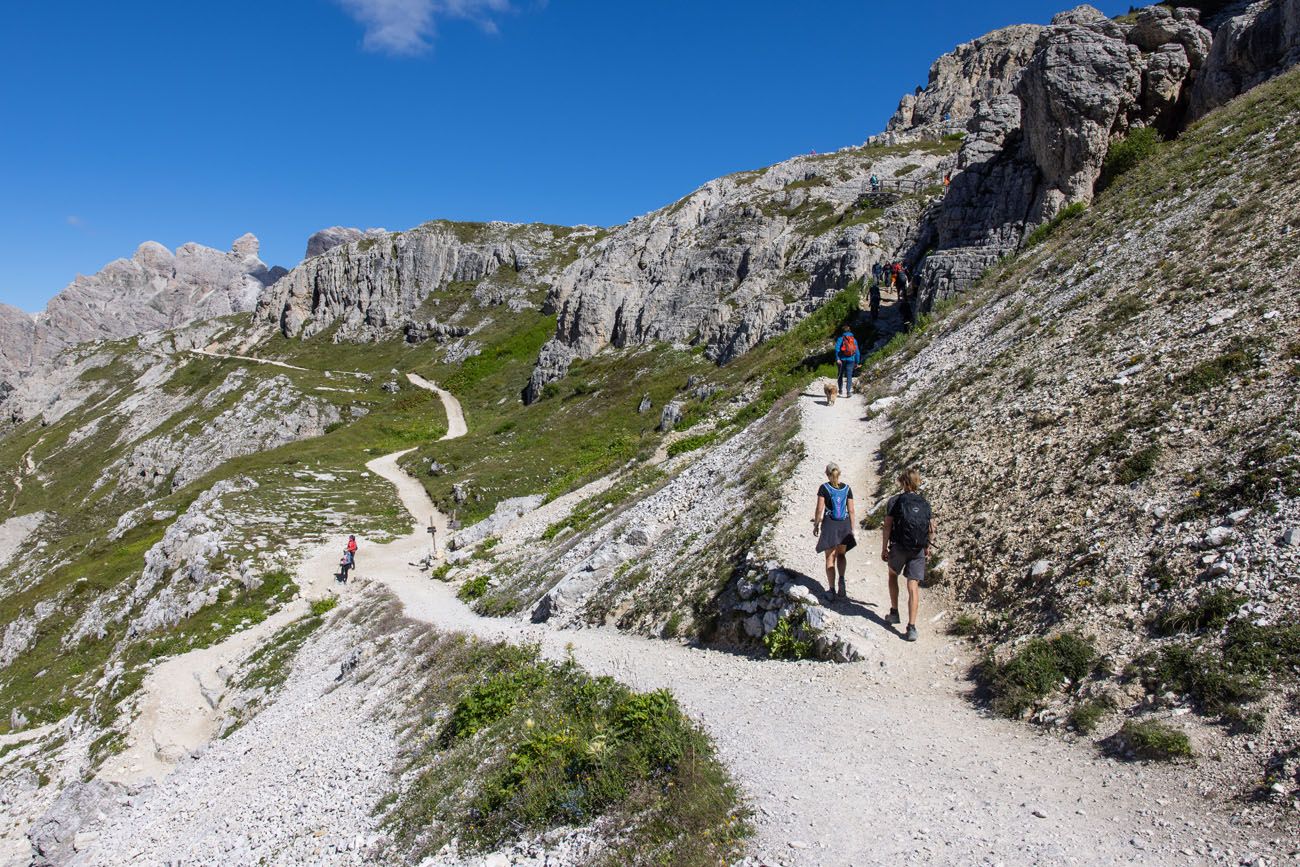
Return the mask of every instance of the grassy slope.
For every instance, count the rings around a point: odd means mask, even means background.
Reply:
[[[1277,512],[1293,512],[1300,489],[1294,410],[1300,401],[1297,283],[1300,233],[1284,228],[1300,208],[1300,72],[1292,72],[1216,112],[1111,185],[1087,211],[1061,223],[1038,245],[992,269],[968,299],[945,310],[886,363],[918,386],[899,412],[887,452],[889,469],[919,464],[940,517],[945,555],[953,562],[954,590],[982,614],[985,641],[997,646],[1020,635],[1057,632],[1064,623],[1084,624],[1110,657],[1081,678],[1079,694],[1103,693],[1126,707],[1132,693],[1105,692],[1128,660],[1166,646],[1190,649],[1195,663],[1176,672],[1140,678],[1148,690],[1191,693],[1198,710],[1214,712],[1204,698],[1223,685],[1204,680],[1224,652],[1241,663],[1218,674],[1273,689],[1292,690],[1295,639],[1283,626],[1247,635],[1246,625],[1198,624],[1196,610],[1205,603],[1202,552],[1187,544],[1229,511],[1253,507],[1260,524]],[[1267,616],[1286,624],[1298,605],[1294,584],[1283,582],[1267,593]],[[1165,638],[1153,626],[1161,610],[1191,627]],[[1014,709],[1036,706],[1058,694],[1059,677]],[[1028,566],[1040,558],[1055,564],[1047,578],[1030,578]],[[1255,550],[1255,581],[1269,554]],[[1224,307],[1236,312],[1217,325],[1209,320]]]
[[[64,637],[92,602],[119,589],[143,568],[143,554],[161,538],[170,520],[146,521],[115,543],[106,537],[121,514],[145,501],[144,493],[117,492],[113,484],[99,485],[106,464],[129,451],[131,445],[113,447],[117,425],[104,424],[99,432],[74,445],[66,445],[72,432],[119,404],[130,393],[135,374],[126,358],[135,351],[133,340],[108,348],[115,360],[83,377],[102,390],[81,409],[45,428],[31,421],[0,441],[0,457],[13,466],[30,448],[46,484],[29,477],[9,514],[43,510],[53,514],[42,557],[52,565],[39,579],[0,600],[0,623],[27,616],[43,601],[57,601],[56,611],[42,622],[33,646],[0,675],[0,725],[7,725],[10,709],[18,708],[33,722],[57,719],[76,707],[91,707],[93,716],[112,715],[111,705],[140,680],[140,670],[129,671],[118,687],[96,699],[94,687],[108,661],[118,655],[130,664],[216,640],[261,618],[288,596],[279,592],[242,593],[234,585],[223,592],[220,601],[175,629],[191,638],[179,645],[172,635],[146,635],[127,641],[125,622],[104,621],[104,634],[64,647]],[[337,404],[347,419],[354,404],[371,412],[321,437],[230,460],[203,478],[153,501],[152,509],[181,512],[202,492],[221,479],[244,475],[259,483],[259,488],[223,499],[224,512],[240,518],[228,541],[230,560],[282,550],[292,541],[332,532],[399,532],[409,521],[387,482],[364,473],[364,463],[373,456],[424,442],[445,432],[445,416],[437,397],[413,387],[391,396],[379,388],[393,366],[406,363],[404,344],[321,348],[333,368],[372,373],[373,382],[315,372],[294,371],[196,355],[185,361],[164,388],[189,395],[191,404],[150,434],[199,426],[238,399],[234,394],[209,410],[196,402],[238,367],[248,368],[250,385],[265,377],[285,375],[304,391]],[[322,515],[335,516],[326,527]]]

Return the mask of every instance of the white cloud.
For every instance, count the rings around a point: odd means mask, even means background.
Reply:
[[[497,32],[494,16],[512,11],[511,0],[338,0],[341,6],[366,29],[362,45],[367,50],[399,56],[413,56],[428,52],[440,20],[455,19],[474,21],[488,32]]]

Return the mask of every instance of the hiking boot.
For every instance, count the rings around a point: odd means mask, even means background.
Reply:
[[[918,640],[918,632],[916,626],[913,624],[908,624],[904,639],[910,642],[914,642]]]
[[[886,619],[887,623],[891,625],[896,625],[901,623],[901,619],[897,608],[891,608]]]

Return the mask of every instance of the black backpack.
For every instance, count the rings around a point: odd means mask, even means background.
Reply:
[[[902,550],[910,552],[918,552],[928,547],[931,518],[931,510],[929,504],[920,494],[909,492],[898,495],[888,515],[893,519],[890,541]]]

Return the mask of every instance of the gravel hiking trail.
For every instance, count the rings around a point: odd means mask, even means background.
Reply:
[[[164,661],[150,671],[142,685],[136,715],[128,729],[125,749],[107,760],[97,775],[104,780],[135,785],[164,775],[180,760],[215,737],[220,705],[230,676],[243,658],[252,653],[279,630],[307,612],[309,600],[327,595],[330,589],[318,581],[311,587],[302,584],[302,596],[257,625],[236,633],[216,644],[184,653]],[[468,431],[460,405],[449,393],[414,373],[407,375],[410,383],[438,394],[447,413],[449,429],[443,440],[462,436]],[[319,569],[322,556],[336,565],[341,541],[323,543],[312,569]],[[395,462],[406,451],[371,462],[382,465],[385,479],[399,473]],[[440,519],[439,532],[446,533],[446,521],[430,506],[425,516]],[[221,356],[277,366],[283,364],[244,356]],[[427,532],[420,539],[427,545]]]
[[[392,482],[417,524],[411,534],[385,545],[364,545],[358,556],[358,574],[390,586],[409,615],[437,626],[493,639],[536,643],[553,659],[570,653],[591,672],[612,676],[639,690],[670,688],[687,712],[711,734],[755,814],[754,865],[964,864],[1231,863],[1260,850],[1185,787],[1175,770],[1111,762],[1086,744],[1074,744],[980,712],[964,696],[970,653],[965,645],[942,634],[941,603],[933,593],[922,597],[920,641],[909,643],[879,621],[888,606],[879,535],[865,532],[850,557],[849,600],[834,606],[841,615],[862,617],[872,625],[869,657],[860,663],[781,662],[633,636],[602,628],[560,631],[521,620],[480,618],[455,598],[453,586],[427,578],[413,563],[427,550],[426,518],[445,525],[420,483],[396,466],[402,452],[373,460],[367,468]],[[813,577],[823,574],[810,529],[815,493],[827,461],[839,462],[864,514],[876,485],[874,466],[885,427],[865,420],[860,396],[827,406],[820,394],[800,397],[805,457],[787,486],[776,542],[785,566]],[[304,561],[299,584],[330,593],[333,549]],[[454,397],[439,391],[452,419],[460,416]]]
[[[639,690],[669,688],[692,718],[709,732],[752,809],[755,833],[749,865],[983,864],[1234,863],[1261,850],[1182,785],[1175,771],[1103,760],[1088,744],[1074,744],[980,712],[963,697],[970,654],[964,645],[942,634],[941,602],[933,594],[922,597],[921,640],[911,645],[879,621],[888,606],[877,535],[864,532],[850,557],[849,600],[834,605],[840,614],[869,624],[866,660],[849,665],[776,661],[633,636],[602,628],[563,631],[517,619],[480,618],[456,598],[452,585],[430,579],[416,563],[429,551],[428,521],[445,532],[446,524],[420,483],[397,466],[404,451],[373,459],[366,467],[391,482],[414,520],[413,532],[385,544],[362,542],[355,574],[368,580],[340,586],[334,580],[341,540],[327,541],[307,552],[297,571],[303,599],[364,593],[367,581],[383,582],[400,598],[408,615],[447,630],[459,630],[487,639],[537,643],[549,658],[573,657],[592,673],[609,675]],[[864,514],[875,488],[874,464],[884,427],[866,420],[859,396],[826,406],[820,394],[800,397],[805,457],[783,491],[784,507],[774,540],[784,566],[810,576],[822,575],[810,528],[815,492],[827,461],[839,462]],[[204,675],[231,670],[234,661],[307,604],[301,599],[263,624],[205,650],[188,653],[160,665],[145,683],[142,712],[132,727],[132,747],[103,771],[110,779],[141,779],[165,772],[171,755],[157,745],[178,740],[172,731],[210,733],[215,691]],[[446,439],[465,434],[464,417],[454,396],[413,375],[410,382],[438,393],[449,415]]]

